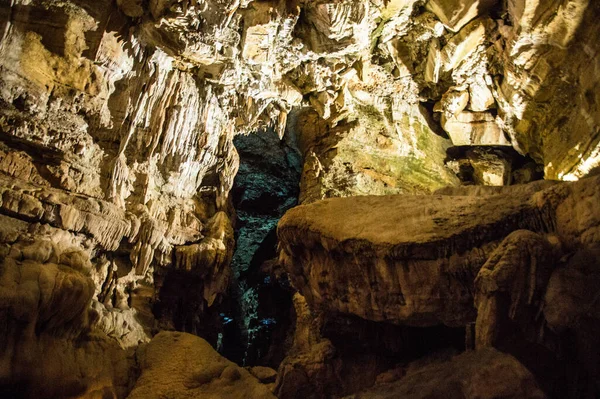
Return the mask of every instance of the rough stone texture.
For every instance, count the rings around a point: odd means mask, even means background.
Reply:
[[[0,212],[3,222],[0,240],[7,343],[2,349],[2,386],[27,385],[27,396],[80,394],[125,396],[131,379],[120,369],[129,351],[161,328],[174,328],[201,334],[217,334],[210,321],[228,288],[233,250],[230,193],[240,160],[233,144],[234,136],[270,127],[281,137],[286,131],[301,132],[304,165],[302,201],[307,203],[324,197],[362,194],[425,193],[459,181],[444,164],[445,151],[452,145],[502,145],[528,155],[545,168],[546,177],[573,180],[587,174],[599,161],[599,3],[587,0],[562,2],[538,0],[478,1],[425,2],[412,0],[337,1],[87,0],[13,0],[0,2]],[[556,231],[567,254],[597,242],[596,193],[570,195],[563,188],[547,191],[556,201],[522,188],[504,197],[505,208],[493,197],[455,199],[457,210],[426,216],[406,228],[418,231],[447,226],[446,215],[465,225],[460,234],[414,245],[418,260],[405,260],[405,252],[374,253],[362,241],[342,240],[339,248],[370,254],[370,268],[357,268],[363,261],[342,257],[351,275],[339,275],[340,281],[360,275],[364,282],[360,290],[344,292],[329,305],[376,320],[390,319],[424,325],[440,322],[458,326],[473,318],[471,283],[500,240],[519,227],[537,232]],[[323,301],[331,288],[314,286],[315,277],[295,264],[293,273],[297,286],[309,286],[298,276],[310,277],[309,303]],[[314,261],[324,267],[342,263],[325,255],[337,241],[315,240]],[[439,197],[416,197],[415,213],[431,211]],[[407,275],[389,278],[388,263],[401,262]],[[422,267],[432,277],[429,288],[419,293]],[[53,365],[48,351],[59,351],[65,367]],[[480,168],[482,177],[496,166],[486,162]],[[591,336],[588,323],[579,336]],[[368,200],[360,212],[372,213]],[[484,214],[472,217],[480,204]],[[397,295],[380,295],[385,289]]]
[[[540,178],[541,174],[536,172],[535,168],[542,169],[533,162],[527,158],[522,157],[514,151],[509,151],[495,147],[463,147],[459,148],[454,148],[459,151],[450,151],[446,164],[450,168],[456,173],[463,183],[490,186],[502,186],[514,184],[522,184],[531,182]]]
[[[480,348],[495,347],[511,353],[533,371],[547,392],[560,397],[587,398],[597,396],[599,332],[597,313],[597,290],[591,288],[599,266],[594,254],[599,241],[600,217],[598,213],[598,176],[573,183],[539,182],[521,186],[503,187],[473,186],[440,190],[434,196],[401,196],[334,198],[294,208],[282,218],[278,230],[282,252],[281,261],[290,274],[293,284],[304,295],[311,310],[325,317],[338,314],[355,315],[367,320],[417,326],[433,326],[441,323],[451,326],[468,326],[476,320],[472,337],[473,344]],[[317,378],[306,381],[317,389],[328,384]],[[319,365],[323,367],[342,355],[337,354]],[[282,381],[289,371],[281,367],[279,377]],[[590,282],[583,286],[584,276],[589,276]]]
[[[571,248],[597,242],[599,215],[593,202],[598,200],[597,177],[576,183],[557,185],[538,191],[542,186],[516,186],[493,195],[356,197],[344,199],[330,199],[292,209],[280,221],[278,233],[281,242],[282,258],[294,284],[313,306],[336,312],[349,313],[371,320],[424,325],[443,323],[450,325],[462,325],[473,319],[472,297],[474,278],[502,240],[515,230],[526,229],[541,233],[556,232],[563,243]]]
[[[130,324],[123,320],[113,324],[108,317],[101,326],[96,324],[100,314],[89,306],[94,295],[93,268],[89,260],[90,238],[42,225],[33,225],[5,216],[0,216],[1,225],[0,302],[0,316],[2,340],[0,360],[0,393],[4,397],[40,398],[117,396],[122,398],[129,390],[136,369],[131,351],[125,351],[126,343],[111,338],[129,336],[129,342],[146,337],[143,331],[136,331],[137,322]]]
[[[549,282],[545,297],[544,315],[551,328],[555,329],[560,331],[574,324],[576,320],[586,316],[598,318],[598,280],[600,271],[597,266],[597,262],[599,253],[597,248],[580,251],[570,258],[565,266],[556,270]]]
[[[447,1],[431,0],[427,2],[427,9],[433,12],[445,25],[449,29],[457,33],[466,24],[478,16],[488,11],[496,4],[496,0],[477,0],[473,1],[455,0]]]
[[[599,28],[595,22],[600,12],[600,3],[592,1],[575,1],[562,5],[549,1],[508,1],[508,11],[511,17],[513,27],[500,29],[506,45],[502,59],[504,80],[497,87],[496,98],[514,146],[538,160],[543,160],[546,178],[573,179],[583,176],[598,164],[598,111],[598,82],[600,59],[598,55],[596,36]],[[547,49],[542,56],[540,49]]]
[[[544,298],[543,314],[549,328],[568,337],[563,344],[566,359],[572,364],[578,364],[583,366],[578,375],[578,384],[572,384],[570,389],[582,391],[582,396],[592,397],[597,394],[600,377],[600,343],[598,337],[600,330],[600,312],[598,283],[600,278],[599,250],[597,246],[578,251],[566,261],[560,263],[550,279]]]
[[[296,315],[296,323],[292,348],[287,356],[280,365],[274,391],[277,397],[282,399],[317,398],[329,397],[341,391],[342,382],[339,373],[340,364],[335,358],[335,348],[329,340],[321,336],[322,316],[319,312],[311,311],[303,296],[297,293],[293,296],[293,302]]]
[[[522,325],[524,329],[531,325],[539,313],[544,293],[554,267],[553,253],[551,245],[543,236],[527,230],[517,230],[506,237],[488,259],[479,272],[475,281],[476,291],[475,304],[477,308],[477,318],[475,343],[478,348],[490,346],[498,346],[500,337],[504,339],[507,334],[502,330],[503,318],[507,317]]]
[[[232,274],[230,267],[234,243],[234,232],[228,215],[224,212],[220,211],[207,221],[204,227],[204,238],[195,244],[174,246],[172,267],[157,270],[154,275],[154,282],[159,294],[154,307],[161,329],[174,329],[204,336],[216,344],[217,326],[210,323],[212,310],[221,300],[228,289]]]
[[[380,195],[399,193],[427,193],[444,186],[457,184],[457,179],[444,165],[442,161],[449,144],[433,133],[418,108],[405,114],[399,111],[396,121],[390,120],[373,106],[357,108],[355,116],[331,129],[328,123],[318,117],[314,111],[300,111],[294,118],[300,145],[305,160],[301,184],[300,203],[306,203],[329,197],[340,197],[369,194]]]
[[[141,370],[141,374],[128,398],[133,399],[174,398],[203,398],[266,399],[275,398],[266,385],[262,384],[246,370],[238,366],[219,355],[207,342],[200,338],[189,334],[176,332],[162,332],[157,335],[146,345],[140,346],[137,355]]]
[[[499,146],[504,145],[510,145],[510,143],[506,138],[502,130],[495,121],[495,119],[491,113],[479,113],[466,111],[460,113],[454,117],[446,118],[446,115],[442,116],[442,125],[444,129],[449,135],[454,145],[458,146],[471,145],[495,145]]]
[[[348,396],[347,399],[390,399],[395,398],[418,399],[422,398],[475,399],[511,398],[516,399],[541,399],[547,397],[538,386],[533,375],[513,357],[492,349],[480,350],[482,351],[469,352],[455,357],[450,361],[432,364],[424,367],[409,368],[407,373],[399,381],[386,384],[381,384],[363,392]]]

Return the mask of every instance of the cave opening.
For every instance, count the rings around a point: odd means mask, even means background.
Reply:
[[[255,134],[237,136],[233,141],[240,157],[240,165],[232,190],[233,205],[236,213],[235,231],[236,245],[231,265],[233,272],[228,301],[221,315],[223,322],[223,331],[218,348],[224,356],[242,365],[263,365],[276,368],[285,355],[287,335],[293,323],[292,291],[284,272],[278,279],[272,267],[277,267],[277,241],[276,230],[278,221],[286,211],[297,204],[302,161],[293,130],[288,129],[281,140],[274,129],[266,129]]]

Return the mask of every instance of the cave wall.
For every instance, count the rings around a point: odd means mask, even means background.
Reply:
[[[233,137],[269,128],[280,137],[295,135],[304,160],[299,200],[306,203],[329,197],[396,193],[425,194],[460,181],[444,161],[449,147],[507,148],[528,156],[544,169],[546,178],[578,179],[598,165],[598,27],[599,5],[592,1],[515,0],[505,1],[310,1],[105,0],[5,0],[0,3],[0,232],[0,273],[1,321],[6,327],[0,381],[9,393],[22,392],[25,397],[124,395],[131,389],[138,367],[131,352],[161,329],[179,329],[215,339],[214,331],[203,330],[230,287],[234,243],[233,210],[230,193],[240,163]],[[41,356],[50,346],[57,356]],[[491,163],[484,160],[482,176]]]
[[[357,318],[373,322],[369,331],[385,331],[391,325],[421,327],[445,326],[463,328],[466,347],[472,349],[496,348],[515,357],[531,371],[547,397],[594,398],[599,392],[598,354],[600,350],[597,283],[600,270],[597,254],[600,240],[599,176],[571,183],[540,182],[510,187],[479,187],[453,188],[436,195],[361,196],[346,198],[334,198],[296,207],[285,214],[278,227],[281,250],[280,260],[305,302],[305,326],[313,335],[308,344],[293,351],[280,368],[279,391],[291,398],[303,385],[310,385],[318,397],[328,397],[332,389],[347,389],[354,378],[348,373],[338,375],[340,359],[365,354],[358,345],[345,346],[344,342],[327,335],[327,329],[309,320],[346,319]],[[395,342],[414,348],[414,338],[397,332]],[[448,337],[441,331],[427,340],[431,348]],[[356,335],[360,328],[347,322],[334,330],[343,335],[344,326]],[[388,392],[397,394],[410,387],[409,379]],[[382,334],[377,339],[361,341],[367,346],[387,342]],[[494,390],[504,385],[496,383],[481,397],[498,397]],[[364,364],[363,375],[376,369],[378,363]],[[539,397],[533,394],[507,393],[507,397]],[[512,389],[517,377],[507,376],[506,386]]]

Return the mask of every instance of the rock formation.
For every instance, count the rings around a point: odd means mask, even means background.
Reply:
[[[583,263],[583,253],[592,254],[597,248],[600,230],[600,214],[596,205],[600,199],[599,178],[595,177],[571,184],[546,182],[494,189],[471,187],[445,190],[443,195],[372,196],[330,199],[292,209],[280,221],[278,231],[282,251],[281,259],[294,285],[305,298],[311,308],[326,315],[351,315],[378,322],[417,326],[466,326],[475,323],[475,348],[497,347],[523,357],[521,342],[539,344],[555,355],[580,358],[579,364],[586,379],[597,380],[597,350],[599,342],[596,338],[578,339],[589,345],[588,349],[576,349],[574,353],[562,354],[556,342],[570,339],[560,333],[566,330],[587,334],[598,331],[596,290],[588,284],[577,301],[564,285],[567,273],[580,285],[585,274],[593,281],[598,270],[595,259]],[[574,255],[577,261],[566,264],[560,260]]]
[[[423,366],[415,365],[407,369],[404,375],[399,381],[383,383],[369,390],[349,396],[348,399],[366,399],[405,398],[409,399],[426,398],[515,398],[547,398],[537,385],[534,378],[526,368],[510,355],[503,354],[492,349],[487,349],[476,352],[470,352],[457,356],[448,362],[436,362],[432,364]]]
[[[579,181],[600,166],[600,23],[600,3],[589,0],[317,0],[1,0],[0,5],[0,323],[0,397],[145,397],[149,395],[270,397],[271,392],[248,373],[219,357],[194,333],[222,351],[227,327],[246,340],[243,358],[279,369],[276,377],[257,368],[253,373],[280,397],[333,397],[362,391],[396,363],[408,364],[445,346],[460,351],[466,327],[467,346],[481,349],[440,366],[447,384],[463,377],[451,371],[453,363],[475,368],[489,357],[491,363],[512,369],[525,386],[488,395],[539,395],[531,374],[548,396],[589,399],[599,394],[598,293],[598,177],[569,185],[549,180]],[[485,397],[476,379],[453,393]],[[402,381],[371,395],[407,389]],[[259,320],[278,323],[279,329],[257,328]],[[304,204],[288,212],[274,232],[279,217],[297,203]],[[241,323],[228,324],[234,308]],[[434,370],[407,376],[407,383]],[[179,377],[171,381],[165,370],[175,370]],[[169,392],[154,389],[160,380]]]
[[[169,397],[174,398],[195,398],[199,397],[214,398],[247,398],[268,399],[275,398],[266,385],[261,384],[258,380],[247,371],[220,356],[207,342],[195,336],[184,333],[173,333],[161,332],[153,338],[149,344],[140,346],[137,355],[141,370],[141,374],[128,398],[134,399],[145,399]]]

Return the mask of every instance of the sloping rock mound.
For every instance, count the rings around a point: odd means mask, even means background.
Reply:
[[[266,385],[263,385],[245,369],[239,367],[221,356],[203,339],[186,333],[170,332],[162,332],[157,335],[145,346],[140,347],[137,354],[142,373],[128,399],[141,399],[166,398],[175,399],[194,398],[271,399],[275,398]]]
[[[600,241],[600,215],[596,205],[600,197],[599,177],[570,184],[549,185],[544,183],[493,190],[480,190],[480,195],[469,195],[475,190],[455,191],[452,196],[407,196],[361,197],[330,199],[292,209],[280,221],[278,230],[282,251],[282,259],[295,287],[306,297],[309,305],[330,311],[356,315],[366,319],[422,326],[443,323],[450,326],[463,325],[474,320],[473,294],[474,280],[480,269],[503,239],[516,230],[523,229],[541,233],[555,233],[565,248],[573,248]]]
[[[494,398],[517,399],[541,399],[547,397],[539,388],[532,374],[512,356],[497,351],[492,348],[480,351],[464,353],[448,362],[436,363],[420,368],[408,370],[406,375],[397,382],[382,384],[363,392],[347,397],[347,399],[391,399],[395,398],[412,399],[440,398],[451,399],[490,399]]]

